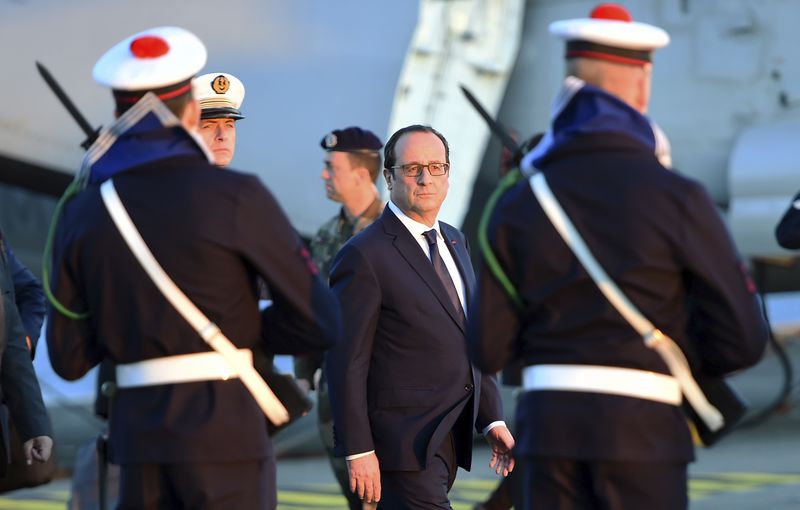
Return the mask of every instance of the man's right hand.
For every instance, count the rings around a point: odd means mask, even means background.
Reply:
[[[46,462],[50,457],[52,451],[53,441],[49,436],[37,436],[24,442],[23,447],[23,451],[26,458],[26,464],[31,465],[33,460],[40,462]]]
[[[379,464],[376,454],[374,452],[368,455],[347,461],[348,474],[350,481],[350,490],[358,495],[360,499],[366,502],[376,502],[380,500],[381,492],[381,484]]]

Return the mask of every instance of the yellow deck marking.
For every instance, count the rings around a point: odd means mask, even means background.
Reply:
[[[800,474],[761,473],[757,472],[739,472],[735,473],[720,473],[708,475],[715,478],[764,485],[775,485],[800,484]]]
[[[301,504],[312,504],[326,507],[335,506],[339,506],[345,503],[344,497],[339,494],[330,494],[320,493],[315,491],[316,485],[309,484],[304,491],[290,491],[278,490],[278,499],[279,503]]]
[[[733,472],[731,473],[710,473],[694,475],[689,482],[689,495],[691,500],[706,499],[720,493],[738,493],[753,492],[771,486],[800,484],[800,474],[795,474],[744,472]]]
[[[706,473],[693,475],[689,481],[689,496],[691,500],[704,500],[720,494],[754,492],[773,486],[800,485],[800,473],[730,472],[725,473]],[[309,510],[340,509],[346,506],[346,500],[339,492],[338,485],[333,483],[297,484],[278,491],[279,510]],[[25,489],[19,491],[19,495],[10,497],[6,495],[0,498],[0,510],[63,510],[69,497],[69,490],[51,490],[44,487],[37,489]],[[499,478],[485,479],[457,480],[451,492],[451,499],[454,510],[471,510],[473,504],[484,500],[499,482]]]
[[[2,498],[4,499],[0,499],[0,509],[5,510],[64,510],[67,499],[66,497],[63,501],[41,500],[19,500]]]
[[[459,487],[464,488],[474,489],[481,490],[487,490],[491,491],[499,484],[500,478],[495,479],[481,479],[459,480],[457,479],[454,486],[454,490]]]

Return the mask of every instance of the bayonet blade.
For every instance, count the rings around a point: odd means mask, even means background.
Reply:
[[[519,145],[500,122],[491,117],[491,116],[473,94],[461,83],[460,87],[466,98],[488,125],[492,133],[499,138],[502,144],[512,152],[512,154],[516,154],[520,149]]]
[[[56,96],[72,117],[78,124],[88,138],[80,145],[86,150],[92,144],[99,134],[99,128],[95,130],[80,112],[55,79],[49,71],[44,65],[37,61],[36,66],[41,76]]]

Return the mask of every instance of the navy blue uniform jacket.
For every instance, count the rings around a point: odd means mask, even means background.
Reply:
[[[761,358],[768,335],[753,288],[717,210],[701,184],[662,167],[649,147],[624,134],[608,132],[579,136],[552,151],[539,166],[554,193],[602,267],[643,314],[681,346],[694,369],[718,376],[750,365]],[[490,221],[489,241],[524,302],[524,310],[518,313],[489,270],[482,266],[476,303],[470,318],[470,349],[476,363],[484,370],[497,371],[514,358],[522,358],[525,364],[571,364],[617,366],[669,374],[659,355],[645,346],[641,338],[606,299],[547,218],[525,178],[501,197]],[[647,461],[689,461],[694,453],[681,408],[648,400],[604,394],[562,391],[532,391],[520,395],[517,414],[517,452],[523,454],[589,460]]]
[[[188,298],[240,348],[264,347],[271,352],[291,354],[330,347],[340,332],[340,316],[335,297],[319,278],[303,244],[275,200],[257,177],[214,167],[198,155],[173,156],[125,170],[113,179],[123,204],[157,260]],[[105,358],[119,365],[154,358],[212,350],[159,292],[129,249],[103,205],[98,185],[91,185],[66,205],[58,226],[54,248],[52,281],[55,296],[71,310],[90,312],[87,320],[73,320],[52,309],[48,319],[47,341],[51,363],[61,377],[76,380]],[[110,423],[112,460],[117,463],[214,462],[262,459],[272,454],[263,414],[243,384],[235,380],[207,381],[124,389],[117,392]],[[256,276],[267,283],[274,303],[262,316],[258,314]]]
[[[481,430],[491,422],[503,419],[497,384],[493,376],[482,376],[468,361],[465,342],[465,330],[428,258],[396,215],[387,207],[380,218],[339,250],[332,264],[330,283],[342,306],[343,320],[343,341],[327,353],[326,360],[334,419],[334,442],[337,455],[349,455],[375,450],[382,470],[419,470],[424,468],[440,446],[448,431],[453,430],[459,466],[470,469],[473,429]],[[464,237],[456,228],[440,222],[442,233],[458,266],[469,296],[474,286],[474,276]]]

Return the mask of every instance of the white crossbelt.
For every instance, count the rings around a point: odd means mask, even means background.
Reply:
[[[599,264],[570,219],[552,192],[542,172],[535,172],[529,180],[532,191],[555,228],[590,275],[597,286],[607,299],[641,336],[646,346],[652,349],[660,356],[680,385],[683,395],[692,408],[712,432],[721,429],[725,423],[724,416],[707,398],[692,375],[688,361],[681,349],[671,338],[653,325],[627,297]]]
[[[117,387],[125,388],[204,381],[225,380],[238,377],[238,373],[233,370],[229,362],[217,352],[211,351],[156,358],[128,364],[120,364],[116,366]],[[235,355],[240,363],[252,365],[252,351],[248,349],[239,349]]]
[[[625,396],[655,401],[678,406],[683,401],[680,385],[674,377],[654,372],[620,367],[577,365],[534,365],[523,368],[523,386],[526,391],[549,390],[600,393]]]
[[[123,238],[152,281],[165,297],[179,313],[197,332],[205,342],[225,359],[232,371],[238,374],[240,380],[248,390],[269,420],[276,426],[289,422],[289,412],[261,376],[250,363],[242,363],[236,347],[224,334],[216,324],[211,321],[188,298],[162,268],[149,249],[128,214],[115,189],[112,179],[108,179],[100,186],[101,196],[105,206]]]

